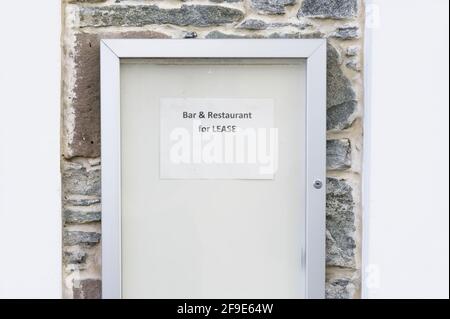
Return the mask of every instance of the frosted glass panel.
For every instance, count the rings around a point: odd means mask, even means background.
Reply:
[[[121,63],[122,218],[122,292],[125,298],[304,298],[304,272],[302,268],[301,253],[304,245],[305,163],[305,63],[301,60],[204,60],[157,61],[127,60]],[[161,179],[160,174],[160,103],[163,98],[186,99],[263,99],[273,101],[273,122],[278,131],[278,168],[271,179]]]

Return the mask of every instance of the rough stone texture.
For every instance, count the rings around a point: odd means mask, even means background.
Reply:
[[[210,2],[217,3],[234,3],[241,2],[244,0],[210,0]]]
[[[63,255],[64,262],[67,264],[81,264],[85,262],[87,257],[87,253],[82,251],[65,251]]]
[[[243,12],[237,9],[213,5],[182,5],[181,8],[163,9],[155,5],[139,5],[135,6],[119,6],[97,7],[83,7],[80,11],[80,19],[81,27],[91,26],[94,27],[119,26],[140,26],[156,24],[171,24],[181,26],[192,26],[201,27],[221,25],[239,21],[244,17]]]
[[[236,39],[255,38],[262,38],[259,36],[246,35],[230,34],[219,31],[211,31],[213,32],[209,32],[205,37],[207,39]]]
[[[187,39],[191,39],[199,37],[198,36],[197,32],[193,31],[187,31],[189,32],[185,32],[183,38]]]
[[[70,195],[65,198],[65,203],[69,205],[76,206],[89,206],[93,205],[101,203],[100,202],[100,198],[95,196],[70,196]]]
[[[302,36],[301,34],[297,32],[291,33],[280,33],[276,32],[269,35],[268,38],[273,39],[297,39],[302,38]]]
[[[358,0],[304,0],[299,11],[298,16],[301,17],[322,18],[345,19],[352,18],[356,16],[358,9]]]
[[[63,193],[68,194],[93,195],[100,196],[101,190],[101,173],[99,169],[88,169],[81,164],[69,162],[64,162],[64,166],[62,174],[62,177],[64,181],[63,189]]]
[[[348,277],[333,279],[326,281],[326,299],[349,299],[354,298],[355,293],[357,288],[355,283],[353,279]]]
[[[97,244],[100,242],[101,235],[99,233],[95,232],[73,231],[65,231],[64,234],[63,239],[64,245],[70,246],[82,244],[92,245]]]
[[[351,144],[349,139],[337,139],[333,140],[327,140],[327,147],[326,151],[327,157],[327,169],[332,170],[344,170],[350,168],[352,163],[351,154]]]
[[[258,11],[259,13],[280,15],[285,13],[286,11],[286,6],[291,6],[293,5],[298,1],[294,0],[251,0],[252,7]]]
[[[243,22],[236,28],[241,29],[253,31],[257,31],[269,29],[274,29],[286,27],[293,27],[299,30],[305,30],[313,25],[304,22],[300,23],[293,23],[271,22],[267,22],[262,20],[256,19],[248,19]],[[302,34],[298,33],[298,37],[303,37],[307,34]],[[317,37],[323,37],[323,34]]]
[[[340,55],[336,49],[332,45],[328,45],[327,55],[328,59],[327,66],[327,107],[330,107],[352,101],[356,99],[356,94],[353,87],[351,82],[344,74],[341,68],[341,64],[342,64]]]
[[[96,157],[100,156],[100,64],[100,40],[110,38],[167,38],[167,35],[157,32],[146,31],[142,32],[120,32],[116,33],[104,32],[93,34],[84,33],[80,32],[75,35],[75,46],[73,56],[75,70],[77,74],[73,91],[73,97],[71,105],[73,112],[74,122],[73,137],[68,141],[64,151],[64,158],[70,158],[79,156],[88,157]]]
[[[360,48],[357,46],[349,46],[348,48],[347,46],[346,52],[346,56],[349,57],[353,57],[358,55],[359,53]]]
[[[252,30],[263,30],[268,28],[269,24],[266,22],[262,20],[254,19],[250,19],[246,20],[239,25],[239,28],[243,29]]]
[[[76,299],[97,299],[101,298],[101,280],[95,279],[86,279],[77,281],[74,283],[73,292],[73,298]]]
[[[337,131],[346,129],[350,127],[354,121],[353,116],[357,106],[357,101],[349,101],[334,106],[328,107],[327,112],[327,130],[332,131]]]
[[[294,32],[292,33],[274,32],[266,36],[262,36],[257,34],[246,35],[234,34],[225,33],[220,31],[212,31],[205,36],[206,39],[246,39],[255,38],[255,39],[259,38],[280,39],[301,39],[320,38],[324,35],[318,32],[306,33]]]
[[[315,39],[324,38],[324,34],[322,32],[318,31],[311,31],[313,32],[301,33],[300,34],[299,38],[304,39]]]
[[[209,2],[216,3],[237,3],[245,1],[243,0],[209,0]],[[182,2],[191,2],[196,0],[179,0]],[[136,0],[138,1],[140,0]]]
[[[79,210],[78,211],[76,207],[72,207],[68,208],[64,208],[64,222],[67,224],[83,224],[95,222],[99,222],[101,219],[101,211],[99,206],[98,208],[91,211],[85,211]]]
[[[105,2],[108,0],[68,0],[68,3],[100,3]]]
[[[327,190],[327,272],[326,293],[328,298],[355,298],[359,296],[360,276],[358,248],[360,208],[359,200],[362,122],[360,118],[363,105],[363,71],[359,65],[364,58],[363,45],[364,10],[363,0],[204,0],[159,1],[135,0],[122,1],[104,0],[64,0],[64,8],[62,115],[63,113],[61,170],[63,185],[62,212],[64,220],[63,239],[63,254],[64,298],[101,298],[101,233],[100,154],[99,44],[100,38],[185,38],[193,42],[197,38],[286,38],[329,38],[327,76],[328,85],[327,106],[328,169],[330,169]]]
[[[344,40],[350,40],[359,38],[359,28],[355,26],[345,26],[341,27],[338,27],[335,32],[331,35],[332,37]]]
[[[326,199],[326,223],[327,265],[352,268],[355,267],[355,255],[356,251],[355,232],[355,204],[353,196],[353,189],[345,179],[327,178]]]
[[[360,72],[361,71],[361,67],[359,61],[356,59],[351,59],[347,61],[345,65],[346,65],[346,67],[356,72]]]

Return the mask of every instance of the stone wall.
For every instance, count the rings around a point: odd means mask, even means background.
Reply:
[[[62,203],[63,225],[63,293],[65,298],[101,298],[101,214],[100,169],[99,40],[103,38],[328,38],[327,151],[327,234],[327,274],[326,293],[328,298],[359,298],[360,292],[361,206],[360,202],[361,174],[363,87],[362,63],[363,59],[364,4],[361,0],[149,0],[64,0],[63,23],[63,59],[61,164],[63,193]]]

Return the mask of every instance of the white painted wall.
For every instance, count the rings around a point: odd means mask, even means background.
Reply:
[[[3,1],[0,13],[0,201],[0,298],[61,298],[61,230],[59,155],[60,83],[60,0],[37,1],[33,0]]]
[[[448,195],[449,159],[448,154],[449,114],[449,46],[448,40],[449,16],[449,2],[445,0],[373,0],[367,10],[375,15],[374,20],[369,20],[367,62],[369,67],[368,75],[365,139],[365,196],[364,237],[365,273],[364,288],[365,296],[369,298],[449,298],[449,214]]]

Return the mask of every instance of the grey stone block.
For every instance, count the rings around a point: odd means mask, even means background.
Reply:
[[[85,196],[78,198],[74,198],[70,197],[65,199],[65,203],[68,205],[85,207],[97,204],[99,204],[101,201],[99,197],[86,196],[84,197]]]
[[[133,6],[121,5],[113,5],[101,7],[80,7],[80,27],[134,26],[140,26],[156,24],[169,24],[181,26],[195,26],[199,27],[214,26],[237,22],[243,19],[244,14],[241,10],[217,5],[183,5],[179,8],[161,8],[155,5],[137,5]]]
[[[299,11],[298,15],[299,17],[322,18],[347,19],[356,17],[358,10],[358,0],[304,0]]]
[[[100,169],[96,169],[88,170],[84,167],[82,165],[70,163],[65,163],[64,165],[65,167],[62,173],[63,186],[63,190],[64,194],[91,195],[100,196],[101,190],[101,173]]]
[[[252,0],[251,3],[252,7],[258,11],[260,13],[269,14],[280,15],[285,13],[286,11],[286,6],[291,6],[295,4],[297,0]]]
[[[338,27],[335,32],[331,33],[331,37],[337,38],[343,40],[350,40],[359,38],[359,28],[355,26],[344,26],[342,27]]]
[[[359,61],[356,59],[351,59],[347,61],[345,65],[346,65],[346,67],[356,72],[360,72],[361,71],[361,67]]]
[[[352,163],[351,150],[351,144],[349,139],[335,139],[333,140],[327,140],[326,159],[327,169],[332,170],[344,170],[350,168]]]
[[[328,45],[327,54],[327,107],[335,106],[343,103],[352,101],[356,99],[356,94],[352,85],[350,81],[343,73],[341,69],[341,60],[340,56],[338,52],[332,45]]]
[[[236,3],[244,1],[242,0],[210,0],[210,2],[217,3]]]
[[[321,32],[304,33],[296,32],[286,33],[276,32],[272,33],[267,36],[263,36],[258,34],[244,35],[230,33],[224,33],[220,31],[212,31],[205,36],[205,38],[210,39],[250,39],[254,38],[257,39],[261,38],[278,39],[301,39],[318,38],[322,36]]]
[[[355,204],[353,196],[353,189],[345,179],[327,178],[326,201],[326,226],[327,230],[326,237],[327,250],[326,259],[328,266],[335,266],[352,268],[355,267],[356,240],[355,239]]]
[[[237,39],[256,38],[261,38],[261,36],[255,35],[241,35],[229,33],[225,33],[220,31],[211,31],[204,37],[207,39]]]
[[[326,296],[327,299],[350,299],[354,298],[355,293],[357,285],[352,278],[346,277],[342,277],[344,278],[339,278],[327,280],[325,288]]]
[[[87,253],[82,251],[67,252],[66,250],[63,255],[63,259],[65,264],[80,264],[85,263],[87,257]]]
[[[81,244],[94,245],[99,243],[101,238],[101,234],[96,232],[73,231],[64,231],[63,240],[64,244],[68,246],[78,245]]]
[[[80,211],[73,207],[69,208],[65,208],[64,211],[64,222],[67,224],[83,224],[102,221],[101,220],[101,211],[100,209],[91,211]]]
[[[348,101],[338,105],[332,106],[327,109],[327,130],[343,130],[348,128],[352,125],[353,121],[352,116],[356,109],[357,104],[356,101]]]
[[[249,19],[247,20],[246,20],[239,25],[238,28],[242,29],[251,30],[263,30],[268,28],[269,24],[262,20],[254,19]]]
[[[358,46],[349,46],[346,50],[346,56],[349,57],[354,57],[358,55],[360,50],[360,47]]]

